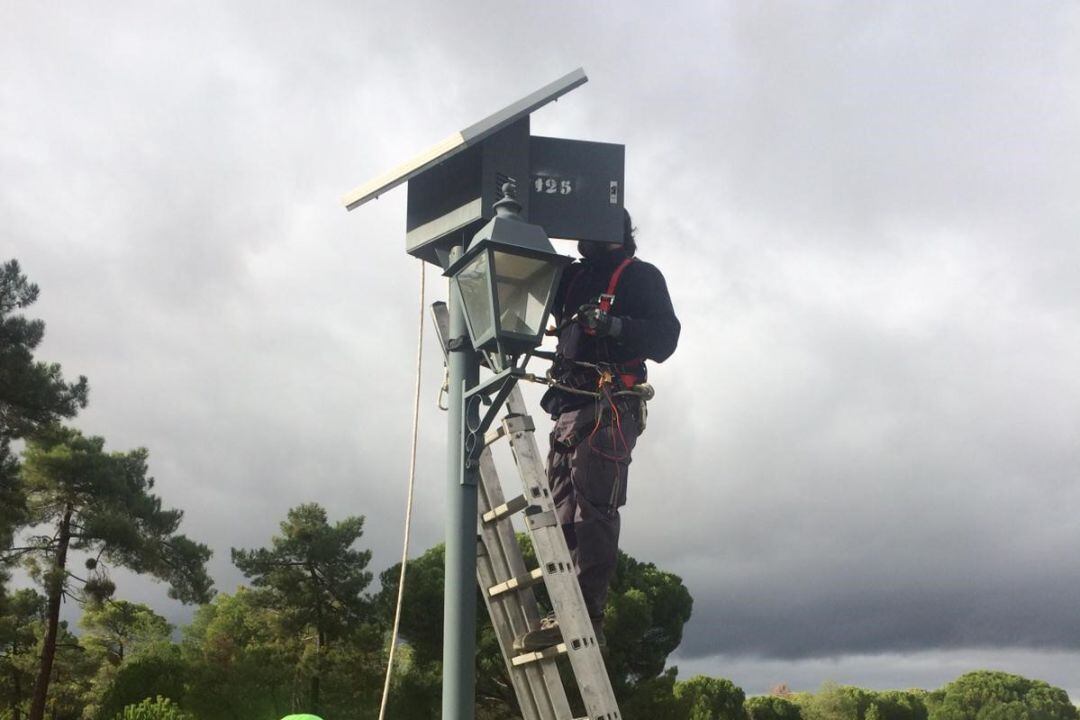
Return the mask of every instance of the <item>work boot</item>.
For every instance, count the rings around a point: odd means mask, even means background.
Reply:
[[[515,651],[522,652],[535,652],[559,644],[562,640],[561,630],[553,611],[540,620],[540,629],[530,631],[515,639],[514,646]],[[603,618],[592,618],[591,620],[598,647],[603,650],[607,647],[606,638],[602,630]]]
[[[553,611],[540,620],[540,629],[529,631],[514,640],[514,649],[518,652],[531,652],[541,650],[556,645],[562,641],[561,629]]]

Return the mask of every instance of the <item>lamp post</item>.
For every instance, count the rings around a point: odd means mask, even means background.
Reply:
[[[474,237],[467,249],[453,247],[445,274],[450,278],[448,359],[449,389],[448,493],[444,599],[444,638],[442,716],[445,720],[472,720],[475,715],[475,670],[477,462],[483,449],[483,436],[524,369],[516,365],[518,358],[539,345],[562,270],[572,260],[555,252],[543,228],[523,221],[511,184],[503,185],[503,198],[494,204],[495,215]],[[495,375],[479,382],[480,351]]]
[[[479,372],[479,356],[467,343],[465,319],[459,298],[452,291],[448,299],[450,348],[447,357],[448,388],[447,501],[446,509],[442,709],[441,717],[454,720],[472,720],[475,716],[475,584],[477,484],[475,474],[466,471],[464,442],[466,423],[464,397],[466,388],[477,385]],[[463,252],[460,246],[450,250],[451,261]]]

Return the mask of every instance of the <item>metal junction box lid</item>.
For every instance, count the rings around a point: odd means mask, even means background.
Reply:
[[[583,239],[621,244],[623,237],[623,198],[625,149],[624,145],[532,136],[529,155],[530,178],[528,220],[544,227],[550,238]]]

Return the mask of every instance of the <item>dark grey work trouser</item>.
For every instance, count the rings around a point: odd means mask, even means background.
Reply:
[[[548,475],[556,511],[577,569],[579,580],[590,618],[602,618],[610,580],[616,568],[620,522],[618,508],[625,504],[629,462],[640,431],[635,411],[637,402],[618,401],[619,423],[614,423],[611,407],[605,407],[597,423],[598,407],[594,404],[559,415],[552,432],[548,463]]]

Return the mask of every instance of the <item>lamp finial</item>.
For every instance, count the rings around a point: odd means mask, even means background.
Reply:
[[[520,213],[523,207],[516,198],[517,188],[516,184],[511,178],[501,186],[503,197],[494,204],[493,207],[498,217],[511,218],[520,220]]]

